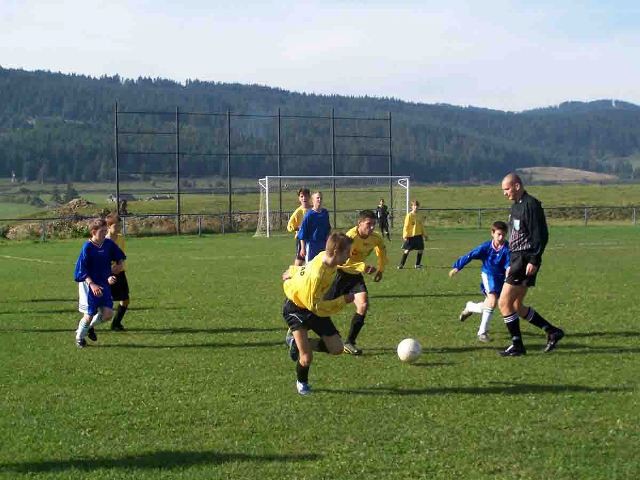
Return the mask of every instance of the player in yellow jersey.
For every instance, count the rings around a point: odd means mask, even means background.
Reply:
[[[295,232],[296,244],[296,253],[294,261],[294,265],[300,266],[304,264],[305,258],[300,253],[300,241],[297,236],[297,234],[305,214],[311,207],[310,204],[310,190],[307,188],[300,188],[298,191],[298,198],[300,205],[292,214],[289,219],[287,226],[287,231],[291,232]]]
[[[417,250],[417,255],[415,268],[419,269],[423,268],[421,261],[424,249],[424,239],[427,238],[424,226],[424,216],[417,211],[420,205],[418,201],[414,200],[411,204],[411,211],[406,215],[403,228],[403,238],[404,242],[402,246],[403,254],[401,261],[397,268],[403,269],[409,253],[412,250]]]
[[[357,337],[364,325],[366,315],[368,308],[368,294],[363,273],[374,274],[373,282],[379,282],[382,278],[387,259],[386,249],[383,238],[374,231],[376,226],[376,214],[370,210],[364,210],[360,212],[357,225],[345,234],[353,240],[349,258],[344,264],[340,266],[329,298],[335,298],[345,294],[353,294],[356,311],[352,318],[348,337],[344,345],[344,352],[353,355],[362,355],[362,350],[356,346]],[[377,257],[377,267],[365,264],[365,260],[374,250]]]
[[[112,266],[112,272],[116,278],[116,282],[111,288],[112,296],[114,301],[119,301],[119,307],[112,321],[111,330],[117,331],[121,331],[125,330],[122,321],[129,305],[129,287],[125,271],[126,267],[123,261],[121,264]],[[117,213],[112,213],[106,217],[108,232],[105,238],[109,238],[117,244],[124,253],[125,251],[125,238],[120,231],[120,219]]]
[[[291,358],[295,361],[297,378],[296,387],[299,394],[306,395],[310,393],[308,378],[314,351],[325,352],[335,355],[343,353],[343,343],[338,331],[329,316],[338,312],[347,304],[353,302],[354,295],[348,294],[330,300],[324,299],[334,281],[338,265],[346,262],[350,252],[352,240],[343,233],[333,233],[328,238],[324,252],[320,252],[314,259],[304,266],[292,266],[281,275],[284,282],[283,287],[286,298],[283,308],[283,317],[289,328],[291,335],[286,336]],[[308,330],[313,330],[320,338],[309,339]]]

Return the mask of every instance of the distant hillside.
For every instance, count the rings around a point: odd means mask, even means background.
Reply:
[[[523,179],[524,183],[610,183],[615,181],[619,178],[609,174],[586,171],[582,170],[559,167],[532,167],[519,169],[517,171]]]
[[[105,77],[96,78],[39,71],[33,72],[0,68],[0,177],[9,176],[11,171],[28,180],[76,181],[109,180],[113,178],[113,110],[116,100],[122,110],[180,111],[275,114],[279,108],[283,115],[329,115],[333,107],[336,116],[385,117],[390,111],[393,119],[393,157],[395,174],[411,174],[417,181],[432,182],[496,181],[507,171],[519,168],[550,166],[588,170],[629,178],[637,174],[637,159],[640,152],[640,107],[626,102],[606,100],[587,103],[568,102],[559,106],[516,113],[477,108],[419,104],[380,98],[308,95],[260,86],[191,81],[184,85],[165,79]],[[344,137],[337,146],[339,174],[386,173],[386,140],[347,141],[350,134],[386,136],[384,122],[353,122],[337,119],[336,132]],[[276,173],[274,156],[262,154],[275,151],[275,127],[272,120],[239,118],[234,123],[233,148],[249,155],[233,158],[231,174],[239,178]],[[288,119],[282,126],[283,147],[287,152],[325,154],[329,152],[330,125],[327,120]],[[194,117],[181,124],[181,150],[224,152],[226,148],[225,117]],[[226,175],[226,160],[221,156],[184,159],[182,175],[186,177]],[[293,175],[329,173],[327,156],[319,155],[311,159],[287,157],[282,167],[285,174]],[[171,169],[173,159],[138,158],[129,165],[134,172],[151,172]],[[156,116],[134,121],[130,128],[172,130],[173,118]],[[145,139],[139,146],[147,148],[158,146]]]

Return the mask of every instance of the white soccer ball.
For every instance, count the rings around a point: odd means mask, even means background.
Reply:
[[[403,340],[398,344],[397,348],[397,352],[399,359],[403,362],[409,363],[413,363],[418,360],[422,352],[422,349],[420,344],[416,339],[408,338]]]

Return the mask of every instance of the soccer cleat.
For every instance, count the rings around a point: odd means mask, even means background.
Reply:
[[[545,354],[546,353],[550,352],[556,348],[557,344],[565,335],[564,331],[560,329],[556,329],[547,335],[547,343],[544,349]]]
[[[94,327],[90,327],[87,333],[87,337],[94,342],[98,340],[97,334],[96,333]]]
[[[347,342],[346,344],[345,342],[343,349],[344,353],[345,353],[357,356],[362,355],[363,351],[360,349],[354,344]]]
[[[297,392],[301,395],[305,396],[311,394],[311,387],[308,383],[304,382],[296,381],[296,384]]]
[[[405,267],[402,265],[398,265],[396,268],[399,270],[403,269]]]
[[[125,329],[125,328],[122,324],[118,323],[112,323],[111,326],[111,330],[114,331],[124,331]]]
[[[423,267],[423,265],[419,264],[420,265],[415,265],[415,269],[422,269]]]
[[[510,357],[521,356],[526,354],[526,350],[523,345],[517,346],[512,344],[503,351],[500,351],[499,354],[504,357]]]
[[[465,309],[460,313],[459,317],[459,321],[463,322],[469,317],[473,314],[469,311]]]
[[[80,340],[76,340],[76,346],[81,349],[85,348],[87,345],[87,343],[85,339],[78,339]]]
[[[480,334],[477,336],[478,340],[479,341],[483,343],[488,343],[491,341],[490,337],[488,333],[482,333],[484,334]]]
[[[289,355],[292,361],[297,362],[299,357],[299,351],[291,330],[289,329],[285,338],[286,343],[289,349]]]

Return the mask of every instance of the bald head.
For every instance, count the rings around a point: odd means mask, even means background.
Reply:
[[[510,200],[515,202],[519,201],[522,196],[524,192],[524,188],[523,183],[521,179],[517,174],[512,172],[506,175],[502,181],[502,185],[503,194]]]

